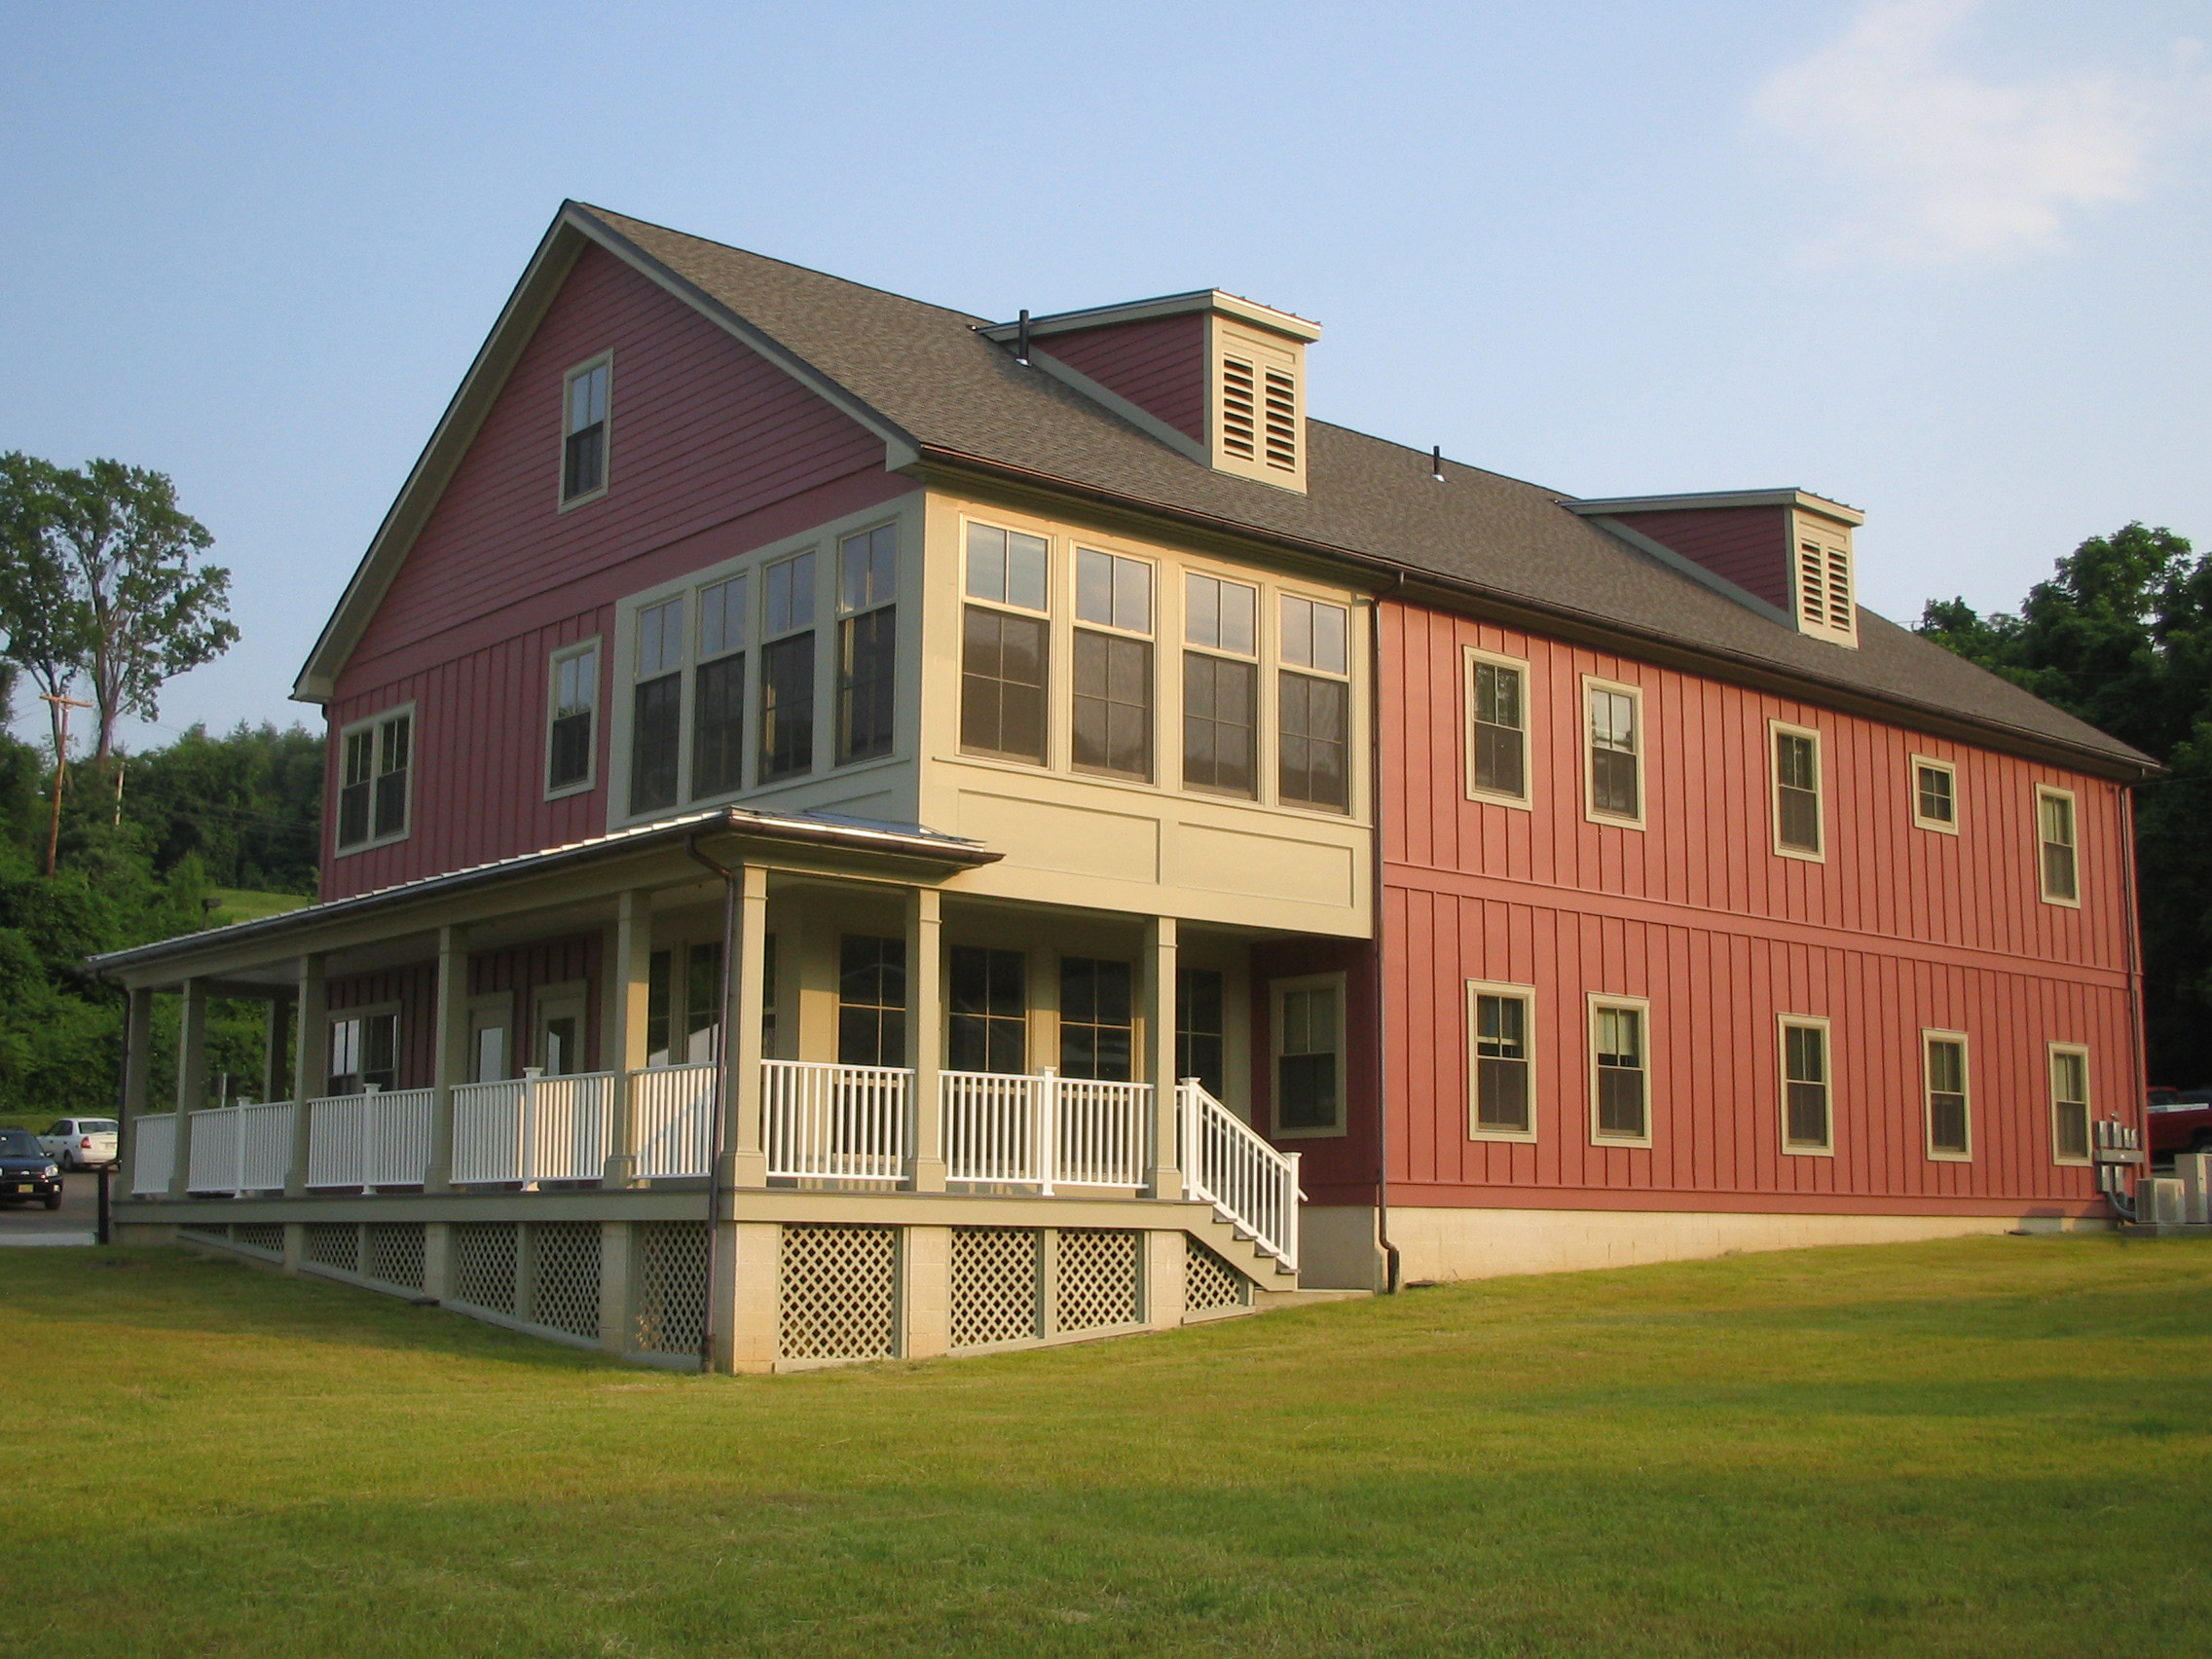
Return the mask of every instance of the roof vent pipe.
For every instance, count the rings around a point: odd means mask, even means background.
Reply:
[[[1019,312],[1018,319],[1015,355],[1018,362],[1026,366],[1030,360],[1030,312],[1024,309]]]
[[[1432,478],[1439,482],[1444,480],[1443,463],[1440,445],[1432,447]]]

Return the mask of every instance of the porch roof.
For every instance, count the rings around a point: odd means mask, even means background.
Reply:
[[[876,854],[954,870],[996,863],[1006,856],[979,843],[922,828],[882,825],[823,815],[773,813],[726,805],[379,889],[275,914],[90,957],[87,964],[95,975],[109,977],[216,948],[282,940],[335,920],[350,920],[423,901],[663,846],[703,834],[736,834],[755,839],[851,854]]]

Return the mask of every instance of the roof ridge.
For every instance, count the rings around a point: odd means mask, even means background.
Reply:
[[[568,204],[611,221],[651,230],[725,253],[733,253],[842,286],[953,317],[971,326],[987,325],[991,319],[959,310],[770,255],[631,215],[571,198]]]

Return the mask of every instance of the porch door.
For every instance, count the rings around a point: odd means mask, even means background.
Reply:
[[[585,1070],[585,996],[580,990],[562,990],[539,993],[535,1044],[538,1066],[547,1077],[571,1075]]]

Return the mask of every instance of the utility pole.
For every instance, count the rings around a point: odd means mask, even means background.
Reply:
[[[58,837],[62,792],[64,784],[69,710],[92,707],[89,701],[73,699],[59,693],[41,693],[39,698],[53,706],[55,720],[56,757],[54,781],[47,869],[46,874],[50,879],[56,873]]]

